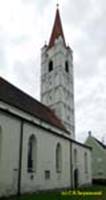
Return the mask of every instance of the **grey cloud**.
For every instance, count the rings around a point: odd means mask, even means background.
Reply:
[[[92,84],[90,84],[88,88],[88,93],[86,90],[86,82],[84,86],[83,81],[82,84],[82,90],[83,90],[82,94],[78,93],[78,89],[77,87],[76,102],[76,128],[77,136],[80,137],[79,132],[83,132],[85,130],[86,133],[89,129],[95,130],[94,131],[96,135],[96,132],[100,132],[99,138],[100,137],[102,136],[102,131],[105,131],[106,127],[106,122],[105,124],[106,118],[106,84],[105,79],[101,78],[92,86]],[[85,138],[85,136],[82,137]],[[81,84],[80,85],[81,87]]]
[[[77,78],[85,78],[89,76],[89,77],[97,75],[98,71],[98,63],[101,58],[102,61],[102,57],[106,54],[106,48],[105,19],[105,5],[104,1],[98,2],[93,0],[89,1],[88,1],[86,5],[86,1],[80,0],[82,1],[75,2],[77,1],[70,1],[70,7],[68,1],[67,6],[65,10],[68,12],[64,15],[66,16],[65,22],[66,22],[68,27],[69,27],[74,24],[74,26],[77,33],[78,30],[78,36],[75,32],[75,39],[74,37],[74,33],[70,34],[70,41],[72,40],[72,36],[74,39],[74,43],[72,42],[73,49],[77,54],[80,59],[78,64],[75,59],[75,65],[76,74]],[[76,16],[75,20],[72,16]],[[70,27],[70,29],[72,33],[72,29]]]
[[[6,67],[6,60],[5,55],[5,51],[0,45],[0,69],[2,69]]]
[[[28,35],[24,35],[22,34],[20,35],[10,39],[10,42],[15,45],[19,45],[28,41],[29,40],[30,40],[29,36]]]
[[[27,4],[32,4],[32,5],[37,7],[37,8],[40,13],[44,11],[45,8],[50,1],[48,0],[38,0],[40,1],[32,0],[22,0],[22,3]]]
[[[26,62],[16,61],[13,68],[13,72],[11,73],[15,74],[15,83],[17,86],[31,95],[37,98],[38,100],[39,98],[39,85],[40,79],[39,81],[40,73],[40,68],[35,63],[39,62],[38,61],[37,59],[37,61],[33,60],[26,60]]]
[[[2,27],[0,27],[0,69],[6,68],[7,66],[7,59],[6,52],[7,44],[8,42],[4,31]]]
[[[81,27],[84,22],[86,21],[89,14],[93,9],[92,4],[92,0],[90,0],[87,2],[84,0],[77,1],[77,0],[72,1],[68,0],[66,6],[65,4],[64,14],[64,18],[67,25],[67,23],[69,24],[70,22],[70,25],[73,24],[78,27]]]

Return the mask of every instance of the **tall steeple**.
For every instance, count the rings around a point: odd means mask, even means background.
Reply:
[[[58,5],[56,11],[55,19],[52,31],[51,36],[49,42],[48,48],[52,48],[50,47],[54,46],[55,40],[58,39],[59,36],[61,36],[63,40],[64,45],[66,46],[64,34],[61,21],[60,15],[58,7]]]
[[[62,26],[59,10],[57,6],[56,13],[54,23],[50,38],[48,45],[46,45],[42,48],[41,63],[41,102],[43,103],[52,109],[57,115],[61,120],[70,134],[70,137],[74,139],[75,135],[74,116],[74,99],[73,78],[73,56],[71,48],[67,47],[66,44]]]

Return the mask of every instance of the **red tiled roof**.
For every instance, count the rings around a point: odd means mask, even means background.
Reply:
[[[49,43],[48,48],[52,48],[50,47],[54,46],[55,39],[59,37],[60,36],[62,36],[65,47],[66,45],[64,35],[62,27],[61,18],[60,17],[59,10],[57,7],[56,14],[54,24],[52,32]]]
[[[19,89],[14,86],[2,78],[0,76],[0,100],[19,109],[24,111],[25,112],[34,116],[50,124],[57,127],[58,128],[65,130],[67,132],[64,126],[61,121],[55,114],[51,109],[44,105],[27,94],[23,92]]]

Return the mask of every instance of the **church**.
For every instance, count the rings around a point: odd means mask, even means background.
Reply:
[[[39,191],[60,189],[64,188],[74,188],[83,185],[91,184],[91,155],[92,149],[88,146],[78,142],[75,138],[74,93],[73,60],[73,52],[71,48],[66,45],[59,9],[57,6],[53,28],[48,45],[44,45],[41,51],[41,102],[38,101],[13,85],[1,77],[0,78],[0,197],[5,196],[14,195]]]

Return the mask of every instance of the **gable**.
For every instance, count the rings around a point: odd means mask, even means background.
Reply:
[[[86,144],[92,147],[93,151],[98,151],[102,152],[106,149],[105,145],[103,145],[100,141],[95,138],[90,136],[91,137],[88,137],[85,143]]]

